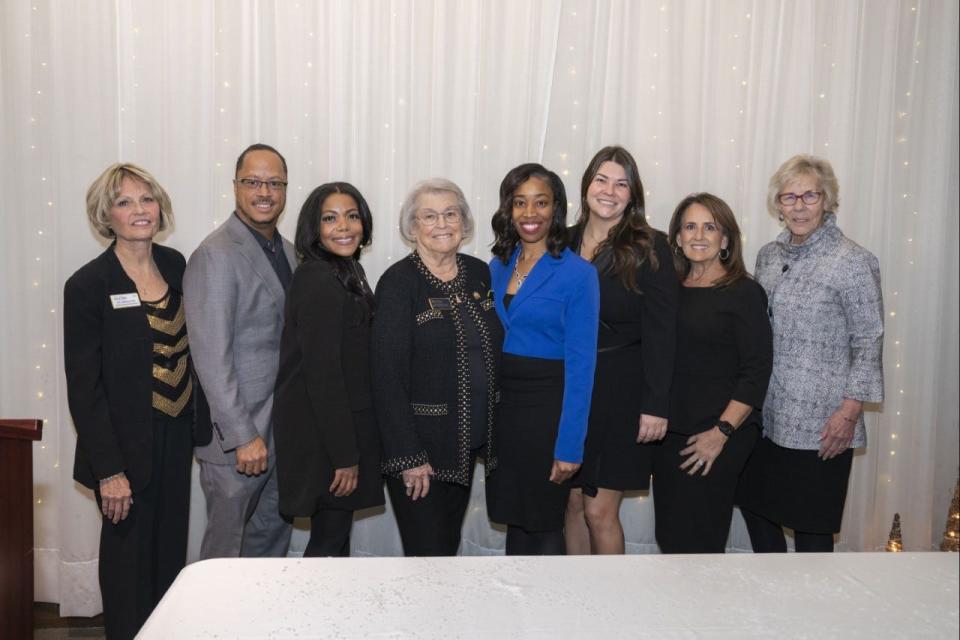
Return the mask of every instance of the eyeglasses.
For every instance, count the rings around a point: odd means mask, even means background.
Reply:
[[[813,205],[818,203],[822,196],[822,192],[814,191],[807,191],[802,194],[788,193],[782,193],[777,195],[777,201],[784,206],[794,206],[798,200],[802,200],[803,203],[807,205]]]
[[[264,184],[272,191],[280,191],[285,189],[288,183],[283,181],[275,180],[262,180],[250,178],[242,178],[235,181],[245,188],[252,191],[258,191]]]
[[[461,210],[454,208],[450,208],[440,213],[426,208],[416,215],[416,218],[421,225],[425,227],[432,227],[438,224],[441,216],[446,223],[451,225],[459,223],[462,217]]]

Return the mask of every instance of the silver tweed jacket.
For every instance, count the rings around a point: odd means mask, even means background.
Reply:
[[[761,248],[757,258],[755,276],[767,292],[774,339],[773,371],[763,409],[764,435],[780,446],[795,449],[815,450],[819,448],[822,428],[845,398],[878,403],[883,399],[882,350],[883,327],[883,307],[878,260],[875,256],[846,237],[836,225],[835,214],[824,213],[824,223],[801,245],[790,244],[790,230],[784,230],[777,239]],[[867,443],[862,414],[857,421],[852,447],[863,447]]]

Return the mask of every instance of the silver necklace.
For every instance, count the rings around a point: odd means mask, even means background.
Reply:
[[[533,267],[525,274],[521,274],[518,268],[520,263],[531,259],[528,257],[524,257],[522,252],[518,257],[514,267],[514,273],[517,283],[517,291],[521,287],[523,283],[529,275],[533,268]],[[535,266],[540,257],[544,254],[542,253],[532,261]]]
[[[514,273],[517,283],[517,291],[521,287],[523,283],[529,274],[529,272],[526,274],[521,274],[515,265]]]

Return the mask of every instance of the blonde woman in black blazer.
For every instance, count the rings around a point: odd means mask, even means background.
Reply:
[[[349,556],[349,538],[354,510],[384,504],[379,455],[379,438],[373,411],[370,378],[370,327],[373,311],[373,296],[358,259],[372,235],[372,215],[361,193],[349,183],[338,182],[321,185],[308,196],[299,215],[295,245],[301,261],[287,294],[274,406],[274,439],[276,448],[280,512],[285,515],[311,517],[311,535],[303,556]]]
[[[210,438],[209,416],[199,388],[193,381],[182,303],[181,282],[186,261],[179,252],[153,243],[154,236],[168,225],[172,215],[169,196],[149,173],[129,163],[110,166],[91,186],[87,194],[87,214],[97,232],[115,241],[106,251],[68,278],[64,290],[64,343],[68,401],[77,433],[74,479],[94,491],[102,512],[99,570],[107,638],[132,638],[184,565],[186,557],[192,450],[195,439],[200,443]]]

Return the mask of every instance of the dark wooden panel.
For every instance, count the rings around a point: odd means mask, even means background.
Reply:
[[[3,521],[0,525],[0,620],[4,621],[2,633],[16,639],[30,639],[33,633],[33,597],[34,589],[33,550],[32,441],[40,439],[42,423],[38,420],[0,420],[0,517]]]
[[[0,419],[0,438],[18,439],[27,440],[40,440],[42,432],[42,421],[37,419]]]

